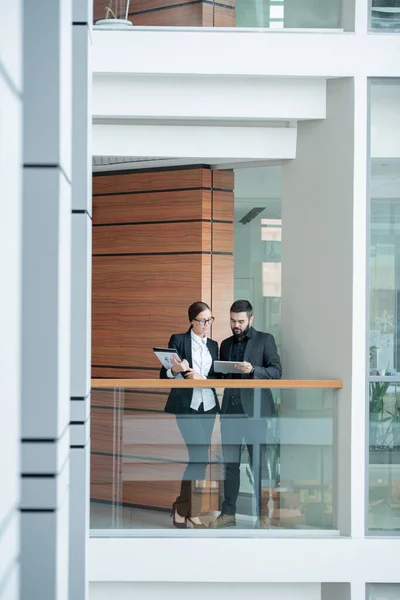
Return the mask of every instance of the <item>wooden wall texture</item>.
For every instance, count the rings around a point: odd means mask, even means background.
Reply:
[[[153,346],[167,346],[171,334],[188,329],[187,308],[193,301],[202,300],[211,305],[216,318],[211,336],[219,342],[231,334],[229,323],[229,307],[233,300],[234,265],[233,260],[233,171],[211,171],[207,166],[182,169],[117,173],[96,175],[93,179],[93,242],[92,377],[159,378],[159,364],[152,350]],[[126,390],[122,398],[112,392],[92,390],[92,499],[120,502],[143,506],[169,507],[177,495],[187,453],[174,419],[163,413],[168,391]],[[205,510],[219,501],[211,492],[205,499]],[[114,485],[117,476],[119,483]]]
[[[236,19],[235,9],[237,0],[203,0],[136,0],[130,3],[128,19],[136,26],[182,26],[205,27],[235,27]],[[94,22],[105,17],[105,6],[110,6],[115,11],[116,2],[107,2],[107,0],[94,0]],[[125,13],[121,14],[117,13],[117,17],[125,17]]]

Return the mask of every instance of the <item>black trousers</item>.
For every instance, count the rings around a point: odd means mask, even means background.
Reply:
[[[240,402],[235,404],[229,402],[227,412],[221,416],[221,434],[224,465],[225,469],[224,490],[224,499],[221,510],[223,514],[236,515],[236,506],[240,485],[240,468],[242,448],[243,444],[247,446],[251,469],[255,461],[254,448],[259,453],[257,462],[259,466],[259,471],[254,476],[257,513],[261,516],[261,503],[262,481],[268,481],[268,486],[275,483],[278,476],[277,469],[277,459],[279,451],[278,440],[271,433],[271,419],[263,418],[255,419],[247,416],[244,412]]]
[[[211,439],[217,412],[216,407],[205,413],[201,404],[198,411],[191,409],[189,414],[179,415],[176,418],[179,429],[187,447],[188,453],[188,461],[181,484],[180,494],[176,501],[176,507],[179,515],[189,517],[194,517],[199,516],[201,512],[202,498],[201,492],[195,492],[195,480],[203,481],[205,479],[206,471],[209,462]]]

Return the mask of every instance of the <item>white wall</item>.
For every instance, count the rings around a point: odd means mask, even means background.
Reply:
[[[21,255],[22,233],[22,89],[22,19],[21,2],[16,0],[7,9],[7,19],[0,19],[0,268],[3,283],[0,301],[0,379],[1,383],[0,404],[0,440],[2,451],[0,462],[0,479],[1,483],[0,504],[0,599],[14,600],[18,599],[19,575],[19,519],[20,481],[19,473],[20,455],[20,444],[21,318]]]

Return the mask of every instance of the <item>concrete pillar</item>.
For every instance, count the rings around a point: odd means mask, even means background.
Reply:
[[[72,19],[73,29],[73,56],[72,60],[73,78],[72,157],[72,244],[71,299],[71,388],[70,411],[70,508],[69,517],[70,523],[69,542],[69,600],[84,600],[88,597],[86,565],[86,558],[89,523],[89,477],[90,453],[89,436],[91,341],[91,230],[92,221],[91,182],[91,74],[90,65],[92,6],[91,0],[74,0]]]
[[[327,118],[323,121],[299,122],[297,158],[283,166],[283,190],[282,213],[283,226],[282,261],[282,344],[285,378],[338,378],[343,380],[344,388],[335,397],[335,417],[336,526],[343,535],[363,536],[365,515],[365,386],[359,383],[365,380],[366,351],[365,338],[366,296],[365,292],[366,256],[367,102],[366,81],[349,79],[328,80],[327,87]]]
[[[69,511],[70,377],[71,247],[71,126],[72,104],[71,91],[72,9],[71,0],[45,0],[38,5],[30,0],[24,0],[24,110],[23,243],[22,384],[21,424],[22,428],[21,547],[21,600],[68,600]]]

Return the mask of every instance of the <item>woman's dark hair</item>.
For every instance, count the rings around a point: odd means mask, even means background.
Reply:
[[[188,311],[188,317],[190,322],[194,320],[198,315],[200,313],[206,310],[211,310],[209,306],[205,303],[200,301],[196,302],[195,302],[189,306]]]
[[[229,311],[235,313],[246,312],[248,318],[249,318],[253,316],[253,308],[250,302],[246,300],[236,300],[232,305]]]

